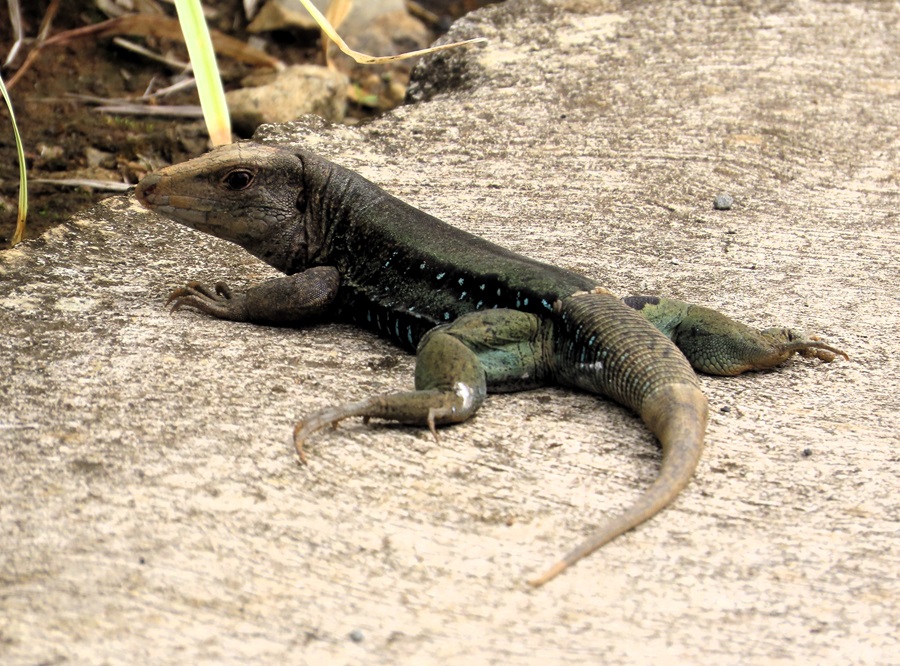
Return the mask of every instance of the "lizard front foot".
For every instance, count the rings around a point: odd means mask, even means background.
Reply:
[[[249,288],[242,292],[233,292],[225,282],[217,282],[213,289],[199,282],[192,282],[170,293],[168,302],[173,304],[172,313],[184,307],[192,307],[215,317],[235,321],[282,325],[298,325],[317,320],[327,314],[338,291],[340,283],[340,275],[336,268],[328,266],[318,266],[296,274],[272,279]]]
[[[219,281],[211,288],[204,284],[196,281],[192,281],[183,287],[177,288],[170,293],[166,304],[171,306],[170,312],[174,313],[184,307],[191,307],[216,317],[224,319],[240,321],[245,320],[245,310],[240,296],[235,298],[229,286],[225,282]]]

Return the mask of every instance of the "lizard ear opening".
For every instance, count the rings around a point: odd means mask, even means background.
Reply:
[[[255,173],[249,169],[243,168],[236,168],[226,172],[221,181],[225,188],[231,191],[240,191],[245,190],[251,186],[255,179]]]

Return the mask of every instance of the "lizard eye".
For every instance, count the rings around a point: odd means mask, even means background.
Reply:
[[[221,181],[226,188],[232,191],[239,191],[247,189],[254,182],[254,173],[246,169],[240,168],[228,172]]]

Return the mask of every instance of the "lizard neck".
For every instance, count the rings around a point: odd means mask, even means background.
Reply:
[[[299,212],[298,227],[303,230],[306,243],[304,250],[304,261],[306,266],[325,265],[335,265],[342,259],[348,259],[345,237],[357,226],[369,224],[375,221],[363,213],[370,206],[375,186],[352,172],[310,153],[298,151],[297,156],[302,164],[302,184],[296,205]]]

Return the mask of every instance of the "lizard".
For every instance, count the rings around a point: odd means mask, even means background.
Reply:
[[[173,312],[187,306],[222,319],[263,324],[301,326],[325,320],[345,321],[374,331],[416,355],[414,390],[375,396],[321,410],[298,422],[293,441],[302,462],[307,462],[302,445],[316,431],[350,417],[375,418],[429,427],[436,438],[436,427],[465,421],[479,409],[488,393],[525,390],[556,384],[607,396],[635,411],[659,440],[663,456],[657,477],[630,507],[608,521],[529,584],[540,586],[595,550],[659,512],[688,484],[701,456],[709,408],[694,371],[727,376],[775,367],[796,353],[829,362],[845,352],[791,328],[754,329],[712,309],[658,296],[616,297],[591,278],[519,255],[450,225],[398,199],[356,173],[298,147],[279,147],[247,142],[220,147],[204,155],[145,176],[134,189],[139,203],[169,219],[234,243],[285,274],[236,293],[221,281],[212,287],[194,281],[172,291],[169,300]]]

